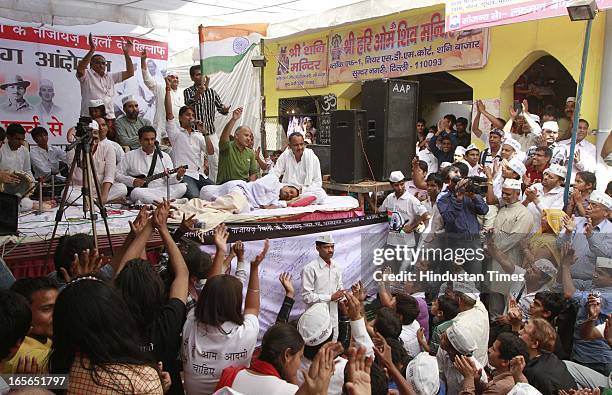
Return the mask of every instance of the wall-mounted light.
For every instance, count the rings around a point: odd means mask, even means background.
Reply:
[[[568,15],[572,21],[593,20],[595,16],[598,11],[596,0],[576,0],[567,7]]]
[[[261,55],[257,56],[253,56],[251,60],[253,67],[260,68],[264,68],[266,65],[267,61],[265,57]]]

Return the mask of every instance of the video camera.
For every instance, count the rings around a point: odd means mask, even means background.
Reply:
[[[89,127],[92,121],[92,118],[88,116],[81,116],[75,126],[75,137],[76,137],[75,141],[70,144],[66,147],[66,152],[71,150],[80,144],[89,147],[93,140],[93,128]]]
[[[93,119],[88,116],[81,116],[78,121],[75,127],[76,133],[76,137],[82,140],[87,139],[91,140],[93,137],[93,128],[89,127]]]
[[[478,195],[484,196],[487,194],[488,186],[488,179],[485,177],[476,176],[466,177],[467,182],[465,185],[457,190],[458,192],[471,193],[480,194]],[[463,178],[456,176],[451,179],[455,184],[459,183]]]

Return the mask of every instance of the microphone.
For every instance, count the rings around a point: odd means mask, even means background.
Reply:
[[[159,142],[157,141],[155,141],[155,150],[161,159],[163,157]]]

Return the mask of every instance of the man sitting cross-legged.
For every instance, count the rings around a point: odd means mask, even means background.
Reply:
[[[132,201],[149,204],[155,201],[160,201],[167,196],[166,182],[165,177],[161,177],[146,184],[142,176],[146,177],[162,173],[168,169],[172,169],[173,165],[172,161],[168,154],[162,152],[161,158],[156,151],[155,143],[156,139],[156,130],[151,126],[146,126],[141,128],[138,132],[140,148],[127,153],[122,161],[119,165],[117,172],[117,179],[128,187],[132,189],[129,196]],[[180,182],[185,172],[184,168],[177,169],[176,176],[169,176],[168,180],[169,184],[169,198],[174,199],[182,197],[185,193],[187,189],[186,184]]]

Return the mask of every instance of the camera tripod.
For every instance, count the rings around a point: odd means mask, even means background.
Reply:
[[[107,211],[102,203],[99,183],[97,179],[95,166],[91,149],[93,137],[91,131],[87,131],[82,137],[77,137],[77,140],[68,147],[67,152],[71,149],[75,149],[75,155],[70,167],[66,182],[58,209],[56,214],[54,227],[51,238],[48,245],[47,256],[50,255],[53,239],[54,239],[60,222],[66,209],[74,204],[78,199],[82,197],[83,209],[83,218],[87,220],[88,214],[91,223],[95,247],[98,250],[98,235],[96,225],[97,215],[95,209],[96,205],[103,220],[111,252],[113,254],[112,242],[107,219]],[[83,178],[83,185],[81,188],[81,195],[71,202],[68,202],[68,193],[71,188],[73,176],[77,165],[82,168]],[[95,192],[97,200],[92,196],[92,192]]]

